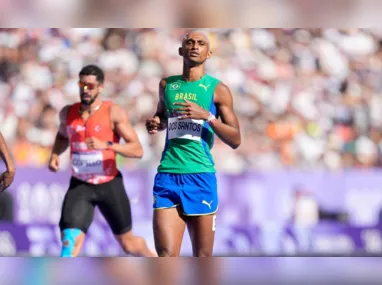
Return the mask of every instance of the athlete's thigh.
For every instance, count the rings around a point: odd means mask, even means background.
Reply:
[[[186,224],[184,217],[178,207],[172,207],[174,208],[162,209],[155,209],[153,216],[153,229],[155,244],[156,249],[159,256],[179,256],[184,233]]]
[[[210,214],[212,215],[192,216],[187,217],[187,225],[191,240],[192,244],[193,252],[193,256],[204,257],[212,256],[213,252],[214,241],[215,235],[215,224],[216,214]]]
[[[81,230],[85,234],[86,234],[90,226],[94,216],[94,205],[92,201],[93,192],[90,186],[72,177],[69,188],[64,198],[61,215],[59,225],[62,233],[66,229],[77,229]]]
[[[214,222],[218,208],[217,181],[214,173],[198,173],[196,174],[184,174],[183,179],[184,183],[183,190],[181,194],[181,198],[184,214],[187,218],[187,224],[193,248],[194,256],[211,256],[213,249],[215,230]]]
[[[153,194],[154,198],[153,209],[166,209],[179,206],[180,204],[180,193],[182,189],[182,185],[180,179],[179,179],[181,175],[177,174],[167,173],[157,173],[154,180]]]
[[[131,207],[130,202],[124,187],[122,174],[120,172],[113,180],[105,184],[97,185],[97,205],[108,223],[114,235],[120,235],[124,234],[128,232],[132,229],[132,220]]]

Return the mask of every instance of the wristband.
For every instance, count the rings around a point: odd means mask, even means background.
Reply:
[[[106,142],[107,148],[107,150],[111,150],[111,145],[112,147],[113,143],[112,141],[108,141]]]
[[[216,117],[211,113],[209,113],[209,115],[207,119],[208,124],[211,126],[213,125],[216,120]]]

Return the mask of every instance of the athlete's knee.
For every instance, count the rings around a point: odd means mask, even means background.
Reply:
[[[200,248],[202,249],[197,249],[195,253],[195,257],[212,257],[212,250],[211,250],[207,248]]]
[[[78,249],[81,245],[82,243],[80,238],[82,233],[83,232],[79,229],[64,229],[62,232],[62,248],[61,257],[75,257],[77,254]]]
[[[128,254],[135,255],[141,255],[146,246],[146,243],[144,239],[140,237],[134,236],[129,236],[131,237],[124,238],[122,241],[122,247],[124,251]]]
[[[156,250],[159,257],[177,257],[178,255],[177,251],[176,250],[164,247],[156,247]]]

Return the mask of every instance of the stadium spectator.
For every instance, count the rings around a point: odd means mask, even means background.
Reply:
[[[370,168],[382,166],[382,139],[380,134],[382,129],[382,85],[379,79],[382,75],[382,34],[379,30],[365,29],[210,29],[212,46],[220,46],[207,66],[208,72],[226,82],[231,89],[235,99],[235,106],[242,128],[242,146],[236,151],[228,151],[217,138],[213,151],[217,170],[235,173],[245,170],[270,170],[295,167],[302,169],[327,169],[334,170],[350,167]],[[119,159],[119,163],[130,168],[145,168],[160,160],[164,139],[159,136],[149,137],[144,130],[144,121],[155,109],[157,97],[157,82],[163,77],[180,72],[181,60],[175,47],[180,44],[184,29],[118,29],[89,28],[81,29],[0,29],[0,126],[5,138],[12,145],[17,164],[38,167],[46,165],[58,123],[56,119],[57,110],[77,99],[77,70],[87,63],[98,63],[106,72],[107,82],[103,96],[124,106],[137,131],[145,150],[145,157],[140,161]]]

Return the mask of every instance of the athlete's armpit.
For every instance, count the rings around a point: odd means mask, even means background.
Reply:
[[[124,139],[125,143],[123,144],[113,144],[112,149],[123,156],[133,158],[141,158],[143,155],[143,149],[136,132],[130,122],[127,113],[118,105],[115,104],[111,106],[110,112],[110,116],[113,124],[113,128],[114,132]]]

